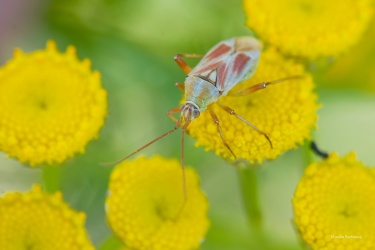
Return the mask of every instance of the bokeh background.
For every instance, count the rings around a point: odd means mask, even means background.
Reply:
[[[0,65],[11,59],[13,49],[20,46],[25,52],[44,48],[47,39],[55,39],[61,51],[69,45],[76,45],[79,57],[91,59],[93,68],[101,72],[104,88],[108,91],[109,109],[106,125],[101,131],[99,139],[91,142],[88,146],[85,154],[70,159],[59,168],[60,176],[59,185],[65,200],[74,208],[87,213],[87,230],[95,245],[100,246],[111,234],[105,219],[104,204],[109,175],[112,168],[104,168],[98,163],[115,160],[131,152],[150,140],[173,127],[173,123],[166,115],[167,110],[177,106],[181,98],[181,91],[174,87],[175,81],[183,82],[185,75],[172,59],[176,53],[194,53],[203,54],[219,41],[236,36],[253,34],[244,24],[245,20],[241,0],[198,0],[182,1],[166,0],[140,1],[122,0],[0,0]],[[304,169],[313,156],[306,145],[286,153],[274,161],[264,163],[258,171],[260,199],[265,231],[269,240],[266,246],[259,246],[254,234],[250,229],[241,196],[241,190],[236,169],[212,153],[194,146],[194,139],[186,138],[186,164],[196,168],[201,178],[202,187],[208,197],[210,204],[209,216],[212,224],[201,249],[302,249],[292,222],[293,216],[291,198]],[[322,150],[337,151],[342,156],[354,150],[360,160],[369,166],[375,166],[374,152],[375,148],[375,26],[373,22],[359,43],[344,55],[321,65],[313,63],[307,65],[314,76],[317,85],[316,89],[321,105],[317,127],[312,136]],[[28,191],[33,183],[42,183],[42,170],[30,169],[0,152],[0,193],[12,190]],[[172,158],[180,158],[180,134],[176,133],[158,142],[141,153],[150,156],[156,154]],[[198,61],[188,60],[193,65]]]

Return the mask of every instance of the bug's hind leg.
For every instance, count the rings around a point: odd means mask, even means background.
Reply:
[[[264,136],[268,141],[270,145],[271,148],[273,148],[272,142],[271,141],[267,135],[267,134],[262,131],[253,124],[241,116],[237,114],[234,110],[229,107],[224,105],[219,102],[216,103],[224,110],[231,115],[235,116],[236,117],[251,127],[260,134]]]
[[[213,120],[217,126],[218,131],[224,144],[228,150],[229,150],[234,157],[236,160],[237,158],[236,156],[228,144],[222,131],[220,124],[220,122],[217,116],[213,110],[211,106],[208,106],[208,110]]]
[[[192,69],[182,58],[182,57],[191,58],[199,58],[203,57],[202,55],[192,54],[176,54],[174,58],[175,61],[178,65],[185,73],[185,74],[189,74]]]
[[[257,91],[260,90],[264,89],[270,85],[276,84],[287,80],[298,79],[302,78],[302,76],[290,76],[292,77],[288,77],[272,81],[264,82],[257,84],[245,89],[234,92],[229,92],[228,95],[233,96],[243,96],[248,95]]]

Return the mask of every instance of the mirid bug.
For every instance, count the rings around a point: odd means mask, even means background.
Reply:
[[[229,91],[240,82],[251,77],[254,74],[257,67],[261,50],[261,43],[253,37],[239,37],[229,39],[221,42],[216,45],[203,56],[192,54],[177,54],[174,59],[178,65],[187,75],[184,84],[180,83],[175,83],[177,87],[185,92],[185,103],[168,111],[167,115],[175,122],[175,126],[170,130],[144,145],[127,156],[115,162],[107,163],[111,165],[119,163],[127,159],[162,138],[172,133],[181,127],[181,162],[184,186],[184,193],[186,198],[186,191],[184,171],[184,135],[187,128],[194,119],[198,118],[201,113],[208,110],[213,120],[217,127],[218,131],[225,146],[235,158],[237,158],[235,154],[227,143],[218,118],[211,105],[216,104],[228,113],[239,119],[251,127],[266,138],[272,149],[272,143],[268,136],[261,130],[234,111],[234,110],[220,102],[220,98],[227,95],[236,96],[245,96],[265,88],[270,85],[289,79],[298,77],[290,77],[273,81],[263,82],[242,90],[234,92]],[[199,63],[192,69],[183,59],[184,57],[189,58],[199,58],[203,57]],[[180,112],[180,116],[176,118],[172,115]]]

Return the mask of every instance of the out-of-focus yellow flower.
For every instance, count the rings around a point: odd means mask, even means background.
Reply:
[[[336,56],[345,51],[358,41],[367,27],[373,12],[373,2],[370,0],[360,0],[356,1],[346,0],[340,2],[320,0],[313,1],[305,0],[288,0],[284,1],[270,0],[244,0],[244,8],[247,19],[246,24],[260,36],[262,40],[278,48],[288,54],[314,59],[321,57]]]
[[[69,46],[65,54],[58,52],[54,41],[48,41],[46,50],[40,50],[26,55],[20,50],[15,50],[13,59],[0,69],[0,150],[6,152],[9,156],[17,158],[22,162],[27,162],[32,166],[45,163],[60,163],[78,152],[83,153],[88,142],[98,136],[99,129],[103,126],[107,108],[107,102],[106,91],[101,87],[100,73],[91,71],[90,61],[86,59],[82,61],[78,60],[74,46]]]
[[[319,82],[320,85],[327,85],[331,87],[342,88],[351,88],[349,89],[357,88],[375,92],[375,72],[373,69],[373,65],[375,65],[375,45],[373,41],[375,41],[375,22],[371,22],[370,26],[364,35],[365,39],[363,39],[353,47],[353,53],[347,53],[333,64],[329,68],[325,73],[324,77],[324,81]]]
[[[340,158],[335,152],[324,161],[312,164],[306,168],[305,173],[299,183],[294,195],[293,202],[295,216],[294,221],[297,226],[304,241],[314,249],[370,249],[375,249],[375,204],[374,200],[375,188],[375,170],[365,167],[362,163],[357,161],[354,152],[342,158]]]
[[[197,249],[205,235],[209,225],[207,215],[208,205],[207,200],[199,186],[198,176],[192,168],[185,168],[186,179],[187,201],[184,197],[180,165],[177,160],[168,160],[157,156],[149,159],[143,157],[133,161],[127,161],[117,165],[110,177],[109,191],[106,203],[108,222],[115,233],[130,249],[141,250],[180,250]]]
[[[74,211],[65,203],[61,200],[61,193],[57,192],[51,196],[42,192],[40,186],[35,185],[31,191],[22,194],[17,192],[7,193],[0,199],[0,249],[9,250],[15,249],[62,250],[93,250],[94,248],[89,239],[84,226],[85,214]]]
[[[213,108],[219,119],[222,130],[228,144],[237,157],[246,159],[252,163],[256,161],[260,163],[265,159],[274,159],[283,152],[303,143],[304,139],[309,138],[311,129],[315,127],[317,116],[316,112],[319,106],[316,101],[317,97],[313,92],[314,84],[311,76],[305,72],[303,66],[291,60],[285,59],[273,49],[269,49],[261,55],[259,66],[254,76],[235,87],[233,91],[245,89],[258,83],[299,75],[303,77],[299,79],[293,79],[273,85],[247,96],[226,96],[221,98],[220,102],[228,106],[268,135],[272,143],[273,149],[265,137],[240,120],[224,111],[215,104]],[[207,110],[201,116],[194,120],[188,128],[188,134],[197,139],[196,146],[204,146],[207,150],[211,150],[225,158],[233,159],[232,154],[224,145],[216,126]]]

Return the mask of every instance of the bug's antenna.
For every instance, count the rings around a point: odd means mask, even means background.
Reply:
[[[187,192],[186,182],[185,169],[184,150],[184,137],[186,129],[190,123],[192,121],[188,120],[185,120],[185,124],[183,126],[181,130],[181,163],[182,179],[183,189],[184,199],[181,207],[176,215],[175,219],[177,219],[180,215],[184,208],[186,203],[187,203],[187,197],[188,199]]]
[[[186,178],[185,173],[185,168],[184,151],[184,137],[186,129],[190,123],[190,120],[186,121],[185,122],[184,127],[183,125],[181,132],[182,130],[181,139],[181,167],[182,173],[183,187],[184,199],[184,203],[186,202],[187,198]]]
[[[100,163],[101,165],[106,166],[112,166],[118,164],[134,155],[139,152],[151,145],[157,141],[172,133],[178,129],[180,127],[182,119],[182,116],[180,116],[178,120],[176,122],[175,126],[170,130],[161,135],[144,145],[133,152],[125,157],[113,162],[104,163]]]

